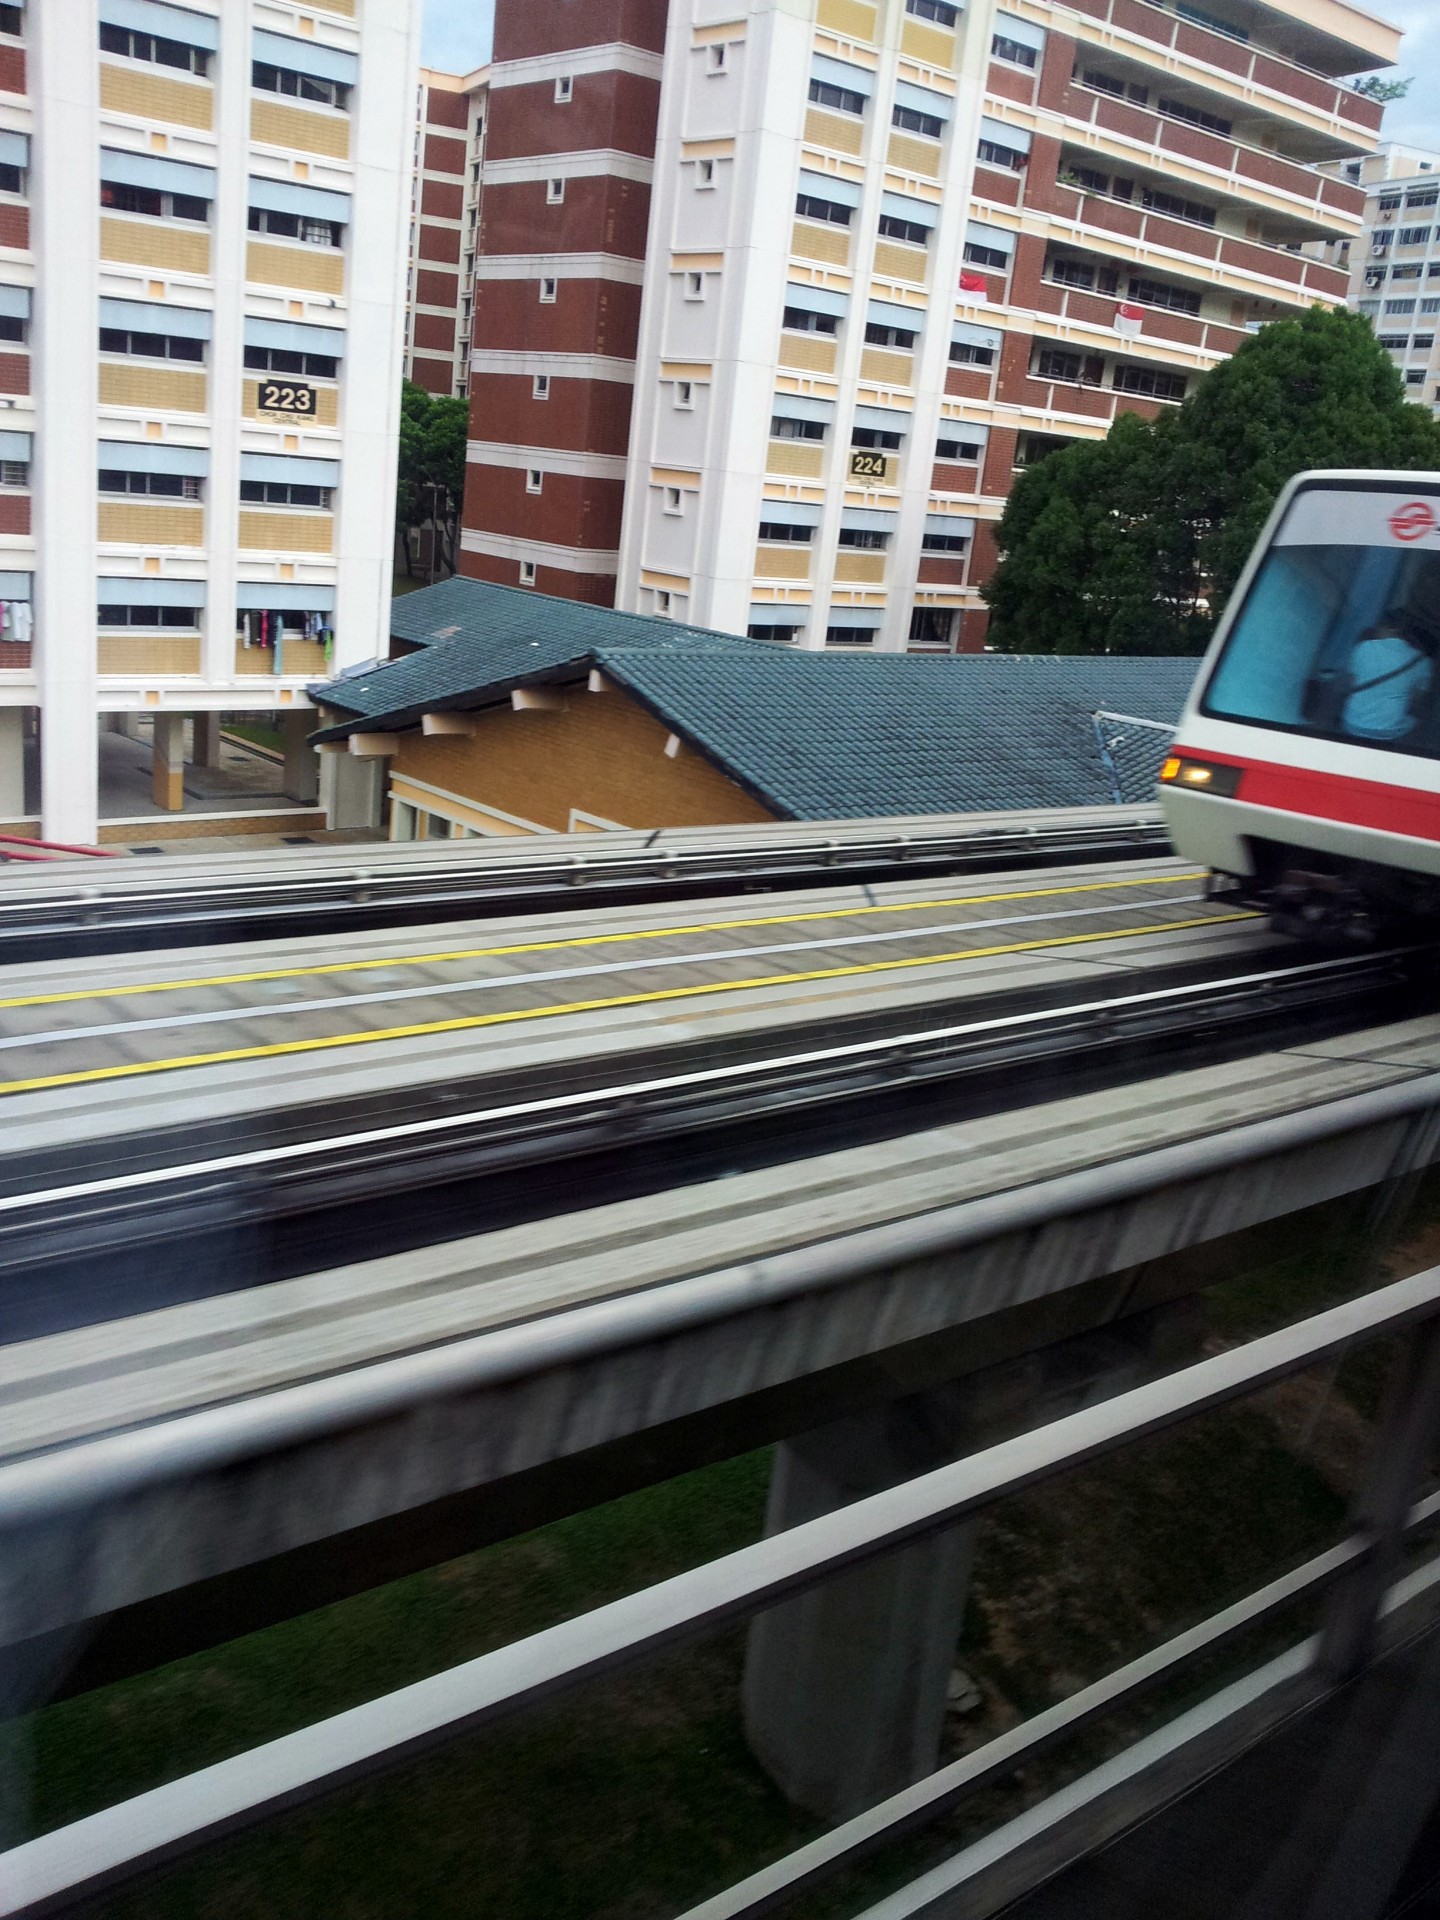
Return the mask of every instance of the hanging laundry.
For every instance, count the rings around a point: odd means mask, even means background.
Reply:
[[[15,643],[28,644],[32,637],[32,608],[30,602],[17,602],[9,604],[8,610],[11,617],[11,632]]]

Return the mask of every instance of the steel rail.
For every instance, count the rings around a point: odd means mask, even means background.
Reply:
[[[1440,1309],[1440,1267],[1391,1285],[798,1526],[431,1677],[28,1841],[0,1857],[0,1914],[43,1913],[210,1839],[311,1800],[694,1635],[742,1618],[846,1570],[972,1517],[998,1501],[1307,1369],[1362,1341],[1418,1324]],[[1324,1572],[1330,1578],[1351,1562],[1348,1553]]]
[[[1304,1109],[822,1241],[499,1328],[228,1403],[0,1463],[0,1529],[19,1527],[401,1414],[434,1399],[484,1390],[858,1281],[869,1275],[1143,1197],[1169,1185],[1223,1174],[1242,1164],[1297,1150],[1367,1127],[1406,1121],[1440,1106],[1440,1071]]]
[[[110,1232],[194,1200],[209,1207],[227,1183],[274,1196],[274,1204],[321,1206],[328,1188],[363,1171],[368,1191],[409,1178],[417,1163],[428,1163],[429,1179],[479,1171],[501,1154],[507,1166],[604,1144],[604,1129],[621,1127],[631,1143],[663,1124],[665,1129],[714,1127],[762,1115],[783,1098],[789,1110],[1025,1064],[1042,1052],[1049,1061],[1130,1041],[1193,1033],[1198,1022],[1236,1024],[1394,982],[1409,953],[1396,952],[1301,963],[928,1028],[566,1091],[303,1140],[287,1140],[174,1165],[130,1166],[122,1173],[0,1195],[0,1267],[6,1245],[17,1245],[25,1264],[69,1256],[70,1248],[47,1253],[41,1236],[83,1227]]]

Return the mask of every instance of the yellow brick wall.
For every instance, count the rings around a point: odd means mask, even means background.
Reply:
[[[810,573],[811,549],[800,542],[772,546],[762,545],[757,549],[754,571],[756,578],[808,579]]]
[[[338,295],[343,292],[344,263],[342,254],[336,250],[251,239],[247,247],[247,279],[253,283],[280,286]]]
[[[319,10],[353,18],[355,13],[355,0],[324,0]]]
[[[620,693],[589,694],[582,685],[566,690],[566,710],[558,713],[514,712],[507,708],[480,714],[474,737],[402,735],[399,752],[390,763],[391,774],[423,781],[473,802],[555,830],[567,830],[571,808],[636,828],[763,822],[775,816],[688,747],[673,761],[663,754],[668,729]]]
[[[243,509],[239,513],[238,545],[241,549],[273,551],[331,553],[333,544],[333,515],[328,513],[314,514]]]
[[[878,583],[884,580],[886,556],[882,553],[874,552],[841,550],[836,555],[835,580],[853,583]]]
[[[799,477],[820,477],[823,469],[823,448],[820,444],[780,439],[770,440],[767,461],[767,472]]]
[[[208,130],[213,126],[213,90],[208,82],[189,81],[140,70],[131,64],[112,64],[102,60],[100,67],[100,96],[101,108],[146,119]]]
[[[98,671],[102,674],[196,675],[201,670],[201,642],[199,636],[126,634],[100,637],[98,641]]]
[[[896,131],[891,134],[888,150],[888,163],[906,172],[938,178],[940,166],[940,144],[921,136]]]
[[[784,333],[781,339],[779,359],[781,365],[805,371],[832,374],[836,371],[837,341],[833,336]]]
[[[797,221],[794,226],[792,236],[792,252],[796,257],[844,266],[849,262],[849,230],[830,224],[821,225],[805,221]]]
[[[258,380],[246,378],[243,385],[242,412],[246,418],[271,422],[286,421],[294,425],[300,417],[286,413],[261,413],[258,409]],[[317,386],[317,413],[314,418],[316,424],[333,427],[338,424],[338,387]]]
[[[955,35],[951,32],[908,18],[902,23],[901,50],[905,55],[941,68],[953,66],[956,49]]]
[[[862,354],[860,370],[862,379],[884,385],[909,386],[912,379],[913,356],[907,352],[871,347],[867,347]]]
[[[109,363],[101,361],[99,368],[99,397],[102,404],[169,411],[205,413],[207,404],[206,374],[199,371],[174,369],[141,362]]]
[[[177,223],[102,216],[100,248],[101,259],[207,276],[210,270],[210,240],[208,231]]]
[[[851,154],[859,154],[862,146],[863,124],[859,119],[830,113],[813,107],[807,111],[804,138],[812,144]]]
[[[283,646],[279,670],[284,676],[324,674],[329,669],[322,643],[287,636]],[[255,647],[247,648],[237,643],[235,655],[235,672],[239,675],[272,675],[277,671],[274,650]]]
[[[862,41],[874,41],[876,32],[876,8],[862,0],[819,0],[818,25]]]
[[[264,99],[255,99],[251,111],[251,137],[255,142],[343,159],[349,158],[349,119],[342,115],[321,113],[309,109],[293,107]]]
[[[881,239],[875,244],[874,271],[891,278],[923,284],[926,276],[927,255],[924,249]]]
[[[157,504],[135,500],[100,500],[98,512],[98,536],[101,541],[146,546],[202,547],[204,543],[204,509],[200,506]]]

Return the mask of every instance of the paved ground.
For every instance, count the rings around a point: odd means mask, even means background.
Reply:
[[[186,809],[208,814],[292,809],[297,803],[282,791],[280,761],[227,737],[222,740],[219,768],[186,765],[184,783]],[[139,721],[140,739],[103,730],[99,737],[100,814],[102,822],[149,818],[173,820],[176,816],[156,804],[151,793],[152,766],[149,721]]]

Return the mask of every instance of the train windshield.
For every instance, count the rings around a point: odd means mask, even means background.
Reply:
[[[1392,750],[1440,758],[1440,501],[1367,491],[1318,491],[1299,494],[1254,580],[1204,695],[1206,714]]]

